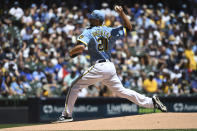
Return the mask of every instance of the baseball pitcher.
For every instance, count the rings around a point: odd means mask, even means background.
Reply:
[[[116,40],[121,38],[127,35],[127,32],[131,30],[132,28],[131,24],[129,20],[123,10],[121,6],[115,6],[115,10],[120,16],[124,22],[126,26],[115,27],[117,28],[102,26],[106,15],[99,10],[94,10],[89,17],[90,22],[91,26],[83,31],[83,32],[78,38],[78,43],[69,53],[72,58],[82,53],[87,46],[91,61],[91,67],[80,76],[77,80],[73,82],[68,92],[65,103],[65,108],[62,113],[62,115],[58,118],[57,123],[64,122],[73,121],[72,114],[75,102],[77,98],[79,92],[82,88],[87,87],[94,84],[99,81],[102,81],[104,85],[108,85],[106,86],[113,91],[119,96],[127,99],[140,106],[147,108],[157,108],[163,112],[167,112],[167,108],[162,104],[157,96],[153,96],[153,99],[140,94],[132,90],[124,88],[121,82],[116,73],[115,65],[110,61],[111,54],[111,50],[113,47]]]

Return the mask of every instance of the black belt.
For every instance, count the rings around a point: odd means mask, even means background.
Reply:
[[[99,62],[97,63],[101,63],[106,62],[111,60],[102,59],[97,61]]]

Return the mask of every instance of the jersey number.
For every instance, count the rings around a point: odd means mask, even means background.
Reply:
[[[97,40],[99,44],[98,45],[98,50],[100,51],[104,51],[108,50],[108,39],[103,37],[99,37]]]

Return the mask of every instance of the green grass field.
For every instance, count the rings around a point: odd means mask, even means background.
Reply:
[[[17,127],[24,126],[37,125],[39,124],[0,124],[0,129],[5,128]]]
[[[110,130],[113,131],[197,131],[197,129],[148,129],[146,130]],[[0,124],[0,129],[7,128],[18,127],[23,126],[38,125],[40,124]],[[99,131],[97,130],[87,130],[90,131]],[[109,130],[101,130],[104,131],[111,131]],[[67,131],[69,130],[64,130]]]

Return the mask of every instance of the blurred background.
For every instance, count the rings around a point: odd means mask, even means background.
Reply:
[[[116,41],[116,45],[112,51],[112,62],[116,64],[117,73],[125,88],[128,88],[149,96],[156,94],[160,96],[192,96],[197,94],[197,0],[181,0],[177,1],[167,0],[134,0],[130,1],[118,0],[71,0],[41,0],[37,1],[33,0],[3,0],[0,5],[0,97],[2,101],[0,104],[2,106],[8,105],[5,100],[15,99],[42,98],[56,98],[61,97],[65,98],[68,88],[74,80],[90,66],[89,62],[90,58],[86,51],[81,55],[73,59],[69,58],[68,51],[77,44],[77,38],[90,24],[86,16],[94,9],[100,9],[106,14],[105,25],[113,27],[122,25],[122,21],[118,15],[113,9],[114,4],[122,5],[132,24],[133,28],[123,40]],[[78,95],[80,98],[115,97],[117,96],[100,82],[83,89]],[[23,101],[22,105],[29,103]]]

